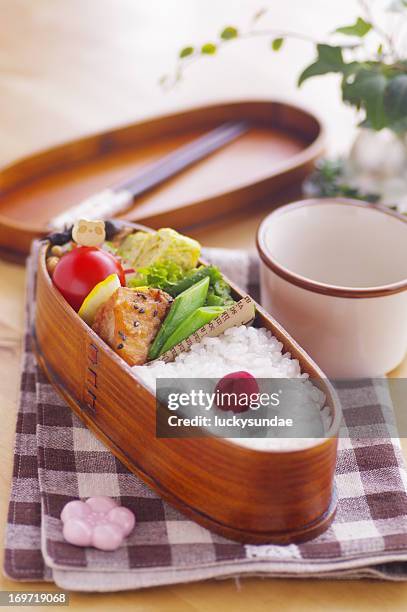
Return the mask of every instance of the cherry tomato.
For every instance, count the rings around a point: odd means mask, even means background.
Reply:
[[[125,278],[123,269],[118,260],[111,254],[97,247],[90,247],[80,246],[67,253],[61,258],[54,271],[52,279],[55,285],[71,306],[77,311],[81,306],[83,301],[96,284],[102,281],[111,274],[118,274],[122,286],[125,285]]]

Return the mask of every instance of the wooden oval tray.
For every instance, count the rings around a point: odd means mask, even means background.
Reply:
[[[249,120],[252,126],[248,132],[218,151],[133,202],[133,206],[121,216],[131,221],[142,221],[155,228],[169,226],[179,229],[210,220],[263,199],[287,186],[301,182],[323,151],[323,130],[318,120],[306,111],[283,103],[268,101],[249,101],[201,107],[137,123],[71,142],[33,155],[0,169],[0,249],[22,254],[28,253],[32,239],[48,234],[47,225],[51,218],[77,204],[85,198],[130,176],[148,164],[224,122],[232,120]]]
[[[334,515],[333,480],[335,468],[340,411],[335,393],[321,371],[280,325],[257,304],[255,325],[268,328],[300,364],[303,372],[307,372],[324,392],[331,411],[332,423],[326,439],[312,447],[293,451],[261,451],[250,449],[215,436],[171,439],[156,437],[156,399],[125,362],[84,323],[54,287],[46,269],[45,257],[48,246],[45,242],[39,250],[36,294],[37,298],[35,328],[33,336],[39,361],[52,383],[76,413],[126,466],[182,512],[204,526],[229,538],[245,542],[260,543],[264,542],[283,543],[297,542],[314,537],[326,529]],[[235,298],[240,299],[244,294],[231,283]]]

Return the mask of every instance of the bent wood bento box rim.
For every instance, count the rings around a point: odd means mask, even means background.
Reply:
[[[157,116],[142,118],[136,122],[98,132],[47,148],[19,158],[0,168],[0,198],[20,187],[29,186],[31,181],[75,165],[89,161],[97,156],[132,147],[146,139],[150,140],[154,138],[153,134],[135,136],[126,138],[126,134],[136,131],[145,132],[157,130],[160,125],[165,125],[173,120],[178,121],[182,117],[188,126],[183,130],[215,123],[212,117],[216,112],[231,113],[238,113],[239,109],[250,109],[257,107],[264,112],[269,106],[270,112],[270,125],[279,125],[278,115],[285,112],[296,113],[312,126],[315,135],[309,135],[308,141],[302,150],[292,155],[282,162],[277,164],[267,176],[253,182],[247,182],[229,191],[222,189],[215,197],[223,197],[228,193],[238,193],[251,187],[301,169],[316,160],[325,150],[326,130],[321,118],[309,110],[293,104],[282,99],[251,98],[234,101],[198,106],[194,105],[188,106],[176,112],[162,113]],[[45,236],[50,231],[46,227],[9,218],[6,214],[0,212],[0,230],[10,232],[18,239],[25,242]],[[178,128],[165,128],[168,135],[184,131]],[[50,156],[55,156],[52,172],[46,172],[50,164]],[[74,154],[74,149],[83,146],[84,152]],[[16,257],[26,249],[15,248]],[[11,249],[0,244],[0,251],[7,248],[11,253]],[[207,200],[194,200],[194,205]],[[273,111],[277,114],[274,121],[272,115]],[[25,177],[21,181],[21,173]],[[307,128],[303,135],[306,137]]]
[[[39,362],[51,382],[73,411],[121,462],[168,502],[201,525],[225,537],[247,544],[289,544],[308,540],[322,533],[333,520],[337,501],[333,479],[337,447],[337,435],[321,439],[321,443],[291,451],[260,451],[213,436],[195,439],[161,440],[156,437],[155,396],[135,375],[129,366],[83,323],[54,287],[45,266],[46,242],[41,249],[37,241],[35,256],[40,258],[37,277],[37,314],[33,339]],[[87,350],[80,357],[72,347],[81,348],[83,343],[101,350],[99,402],[96,412],[90,411],[84,394],[86,384]],[[304,360],[304,352],[285,335],[281,336],[281,327],[258,307],[259,322],[269,328],[300,361],[302,370],[316,376],[321,372],[310,359]],[[339,427],[339,409],[327,380],[315,381],[329,397],[328,403]],[[75,343],[67,347],[69,359],[80,359],[69,374],[70,362],[58,352],[63,345],[70,325]],[[64,324],[63,331],[54,336],[52,332],[54,324],[58,329],[59,316]],[[103,386],[113,383],[114,395],[109,397]],[[139,398],[134,412],[128,409],[133,397]],[[122,223],[134,229],[148,230],[138,224]],[[120,423],[122,419],[132,433],[130,438]],[[112,410],[112,417],[107,419],[107,406]],[[226,473],[218,472],[222,462]],[[124,401],[119,392],[122,384]]]
[[[271,325],[273,334],[277,331],[279,342],[283,342],[284,350],[287,350],[284,341],[288,344],[288,353],[295,350],[307,367],[311,380],[317,379],[321,381],[329,395],[329,408],[334,413],[329,429],[324,438],[320,438],[315,443],[304,448],[271,450],[254,449],[223,438],[216,437],[211,433],[205,433],[205,437],[217,439],[222,444],[234,449],[238,447],[252,454],[269,454],[273,456],[304,453],[305,451],[331,443],[333,439],[337,438],[341,422],[341,410],[339,400],[336,392],[329,380],[319,367],[305,351],[272,316],[263,309],[255,300],[256,313],[268,320]],[[53,284],[46,268],[45,255],[50,243],[45,240],[39,252],[38,273],[42,274],[53,296],[64,308],[69,310],[74,318],[85,334],[96,340],[101,341],[100,337],[85,323],[69,305]],[[155,397],[151,390],[144,382],[122,358],[114,352],[108,344],[104,342],[104,347],[109,358],[114,360],[136,383],[142,387],[151,395]],[[123,228],[130,227],[136,231],[145,231],[153,234],[155,230],[139,224],[115,220],[115,224],[120,224]],[[230,285],[234,293],[238,295],[245,295],[239,287],[224,275],[225,279]],[[38,345],[34,328],[33,331],[37,345]],[[304,371],[304,366],[300,363],[301,370]],[[206,263],[201,258],[199,263]]]

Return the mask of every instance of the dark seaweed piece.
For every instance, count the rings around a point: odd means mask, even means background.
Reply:
[[[71,227],[65,229],[61,232],[55,232],[46,236],[45,240],[49,241],[51,246],[62,246],[71,241],[72,239],[72,230],[73,226],[69,226]]]
[[[115,222],[110,220],[106,221],[105,222],[105,226],[106,240],[111,241],[119,232],[123,230],[123,224],[119,222]]]
[[[120,338],[124,341],[126,340],[126,337],[124,333],[125,332],[119,331],[118,334]]]

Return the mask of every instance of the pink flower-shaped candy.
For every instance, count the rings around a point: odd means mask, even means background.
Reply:
[[[90,498],[85,502],[79,500],[68,502],[64,507],[61,513],[61,519],[63,523],[63,535],[66,541],[72,544],[83,547],[90,546],[106,551],[116,550],[122,543],[125,537],[129,535],[135,525],[135,517],[132,511],[117,504],[112,498],[100,496]]]

